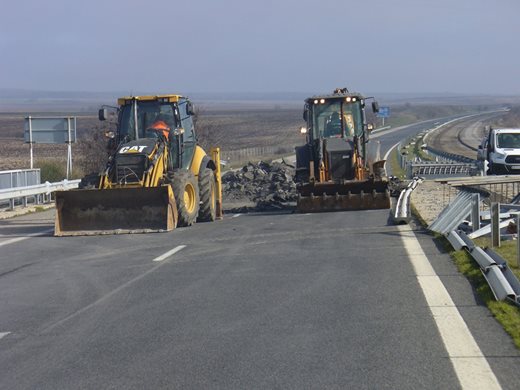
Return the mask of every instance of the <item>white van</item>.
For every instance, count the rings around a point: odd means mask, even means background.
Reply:
[[[489,174],[520,174],[520,128],[492,129],[489,132],[487,139],[484,139],[477,153],[479,159],[486,159],[488,162]]]

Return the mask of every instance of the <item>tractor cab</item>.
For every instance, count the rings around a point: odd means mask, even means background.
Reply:
[[[157,96],[131,96],[118,99],[119,110],[118,121],[118,130],[113,142],[123,148],[127,143],[147,139],[163,139],[168,145],[171,168],[187,168],[192,159],[196,141],[192,116],[194,112],[193,105],[187,98],[177,95],[159,95]],[[100,109],[99,116],[101,120],[106,119],[104,111]]]
[[[364,113],[364,100],[362,96],[355,94],[336,94],[332,95],[318,96],[307,99],[304,111],[304,118],[307,123],[309,141],[321,138],[341,138],[353,140],[354,136],[361,137],[364,133],[363,128],[365,120]]]
[[[296,156],[296,167],[295,178],[299,195],[297,206],[298,210],[306,212],[321,211],[389,208],[389,198],[387,182],[382,177],[384,161],[379,159],[369,165],[367,157],[367,145],[371,128],[366,122],[365,111],[365,97],[358,93],[351,93],[345,88],[338,88],[331,94],[314,96],[306,99],[303,114],[306,126],[301,128],[301,133],[306,134],[306,144],[295,148]],[[377,103],[373,102],[372,107],[375,113],[379,110]]]

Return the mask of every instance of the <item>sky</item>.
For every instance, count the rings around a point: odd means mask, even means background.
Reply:
[[[0,0],[0,89],[15,89],[106,92],[111,91],[179,92],[325,92],[341,85],[360,92],[491,94],[520,95],[520,1],[514,0],[228,0]]]

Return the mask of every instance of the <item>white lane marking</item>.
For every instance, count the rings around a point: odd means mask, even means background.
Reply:
[[[387,160],[389,155],[392,151],[395,148],[402,142],[400,141],[398,142],[390,148],[384,156],[383,160]]]
[[[54,227],[53,229],[49,229],[41,232],[36,233],[32,233],[22,237],[18,237],[8,240],[1,242],[0,243],[0,247],[18,242],[31,238],[45,235],[49,233],[54,232]]]
[[[430,129],[427,133],[424,138],[425,142],[429,135],[434,131],[447,125],[457,121],[485,114],[493,113],[499,111],[490,111],[490,112],[475,114],[468,115],[456,118],[438,125]],[[400,130],[410,127],[414,125],[417,125],[428,122],[429,120],[403,126],[388,131],[383,134],[383,133],[375,135],[370,138],[375,138]],[[403,141],[400,141],[391,147],[384,156],[383,160],[387,160],[389,155],[393,149],[399,145]]]
[[[230,218],[236,218],[242,215],[243,214],[237,213],[239,214],[235,214]]]
[[[47,332],[59,326],[98,305],[101,304],[119,292],[145,277],[164,265],[164,264],[168,264],[168,260],[163,262],[160,262],[142,274],[126,282],[90,304],[82,308],[60,320],[50,325],[41,331],[43,332]],[[186,247],[186,245],[181,245],[168,252],[163,255],[166,259],[174,253]]]
[[[418,280],[442,339],[455,372],[463,389],[502,389],[490,366],[472,335],[469,329],[442,282],[434,270],[419,243],[414,233],[409,226],[401,225],[398,226],[404,246],[415,271]]]
[[[11,333],[12,332],[0,332],[0,339],[1,339]]]
[[[164,260],[183,249],[187,246],[185,245],[179,245],[171,250],[153,259],[153,262],[159,262]]]

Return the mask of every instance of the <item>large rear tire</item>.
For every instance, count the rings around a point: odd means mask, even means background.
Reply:
[[[176,201],[178,212],[178,226],[183,227],[192,225],[196,222],[199,211],[199,190],[197,181],[194,175],[190,171],[184,172],[175,172],[173,176],[170,180]]]
[[[215,221],[216,217],[216,190],[215,175],[213,170],[209,168],[203,168],[199,174],[199,186],[200,204],[200,208],[197,221],[202,222],[208,222]]]

